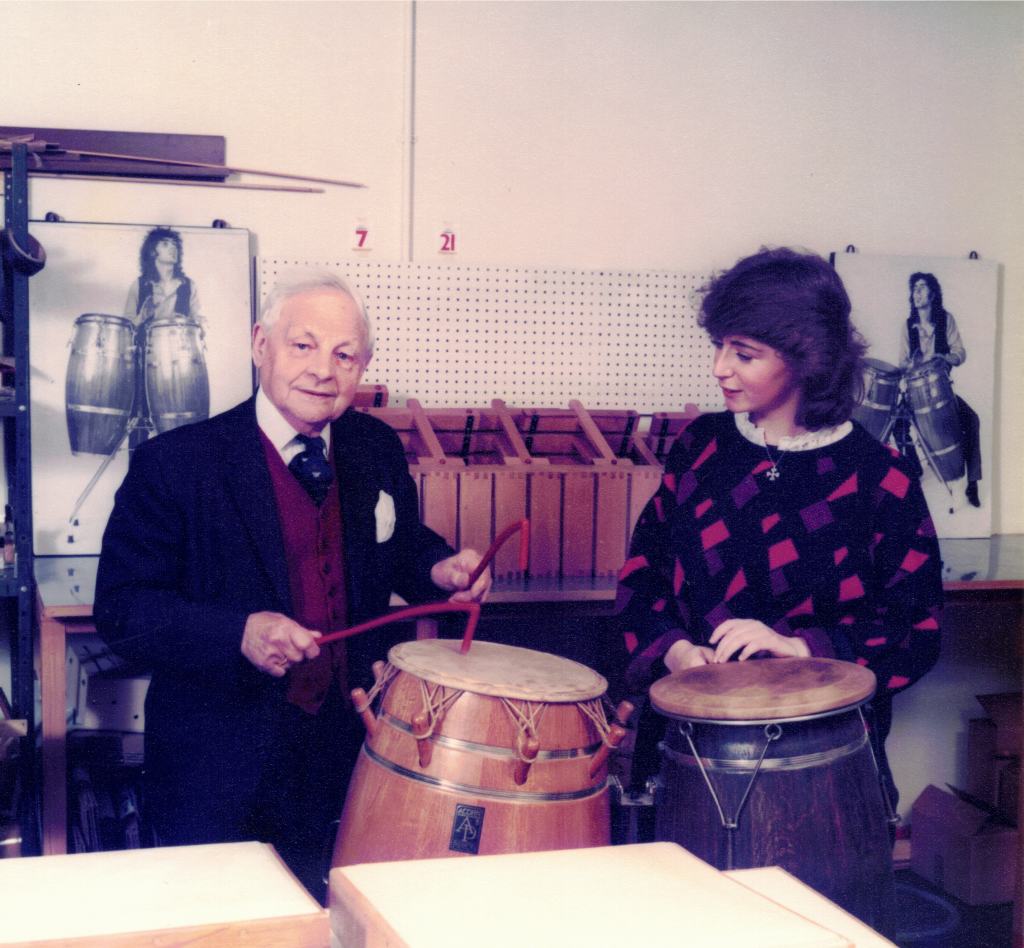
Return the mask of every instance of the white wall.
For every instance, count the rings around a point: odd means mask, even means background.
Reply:
[[[529,3],[424,3],[417,8],[416,158],[414,251],[418,259],[436,258],[442,230],[451,225],[464,260],[553,266],[672,268],[707,272],[767,244],[800,244],[823,254],[854,244],[861,252],[966,256],[971,250],[1006,265],[995,425],[995,532],[1024,530],[1024,441],[1022,437],[1024,270],[1022,79],[1023,5],[1016,3]]]
[[[406,3],[150,2],[15,2],[0,8],[0,55],[9,76],[0,91],[4,125],[222,135],[227,139],[228,165],[366,183],[366,190],[329,187],[320,195],[165,186],[31,180],[30,207],[34,218],[53,210],[67,220],[208,225],[217,217],[258,234],[261,253],[319,255],[344,253],[361,216],[373,221],[380,255],[396,260],[401,252],[405,97],[410,8]],[[246,178],[253,184],[308,185],[269,178]]]
[[[861,252],[962,256],[973,250],[1004,265],[995,385],[994,530],[1024,533],[1024,161],[1022,118],[1024,3],[661,3],[291,2],[169,3],[15,2],[0,3],[1,116],[5,124],[226,135],[228,164],[364,181],[369,189],[313,195],[37,180],[30,185],[33,216],[53,210],[67,219],[204,225],[219,217],[257,233],[263,256],[331,260],[352,256],[356,223],[369,225],[371,250],[361,259],[405,260],[440,261],[440,233],[451,226],[458,238],[456,261],[522,266],[638,268],[709,272],[766,243],[802,245],[825,254],[853,243]],[[416,130],[414,165],[408,166],[410,119]],[[410,81],[415,19],[415,84]]]
[[[8,77],[0,91],[6,124],[226,135],[229,165],[365,181],[367,190],[329,189],[322,195],[34,180],[30,191],[33,215],[55,211],[67,219],[205,224],[218,217],[257,233],[264,257],[407,260],[409,236],[414,260],[437,261],[444,228],[457,232],[457,261],[533,266],[674,269],[707,273],[766,243],[795,243],[825,253],[853,244],[862,252],[965,255],[971,250],[1005,265],[996,389],[994,494],[996,532],[1024,532],[1024,339],[1022,61],[1024,6],[1018,3],[574,3],[382,2],[3,3],[1,52]],[[359,222],[370,226],[369,253],[356,254],[354,230]],[[416,63],[413,113],[409,79],[413,19]],[[408,174],[410,117],[416,128],[414,173]]]

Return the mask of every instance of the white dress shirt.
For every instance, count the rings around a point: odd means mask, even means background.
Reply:
[[[261,386],[257,391],[255,407],[258,426],[271,442],[287,466],[294,457],[306,449],[296,437],[298,433],[265,394]],[[326,425],[321,434],[326,444],[325,453],[326,460],[330,460],[330,425]]]

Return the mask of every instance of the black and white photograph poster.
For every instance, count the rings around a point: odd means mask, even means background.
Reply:
[[[854,417],[879,439],[911,460],[921,471],[921,481],[939,538],[989,537],[991,533],[992,433],[999,268],[997,262],[963,258],[837,253],[833,261],[851,297],[853,322],[869,343],[865,397]]]
[[[245,400],[253,391],[250,343],[253,314],[251,233],[240,229],[143,225],[43,222],[30,224],[30,232],[46,250],[46,267],[31,279],[30,332],[34,546],[35,555],[97,555],[113,501],[135,447],[159,433],[215,415]]]

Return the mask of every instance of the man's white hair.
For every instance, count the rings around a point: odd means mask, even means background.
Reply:
[[[285,303],[292,298],[303,293],[321,290],[326,290],[343,293],[352,299],[364,324],[365,330],[365,356],[371,356],[374,348],[374,337],[373,328],[364,301],[358,292],[344,278],[329,272],[299,271],[279,278],[264,300],[259,321],[265,332],[269,332],[276,322]]]

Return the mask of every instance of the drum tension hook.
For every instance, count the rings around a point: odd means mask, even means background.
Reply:
[[[722,827],[727,831],[727,870],[733,870],[734,863],[735,832],[738,828],[741,814],[758,775],[767,751],[771,744],[781,738],[783,731],[782,727],[776,722],[769,723],[764,729],[766,741],[748,784],[732,818],[727,819],[717,794],[711,782],[703,761],[697,752],[693,739],[693,726],[690,721],[679,722],[679,731],[685,738],[696,761],[718,811]]]

